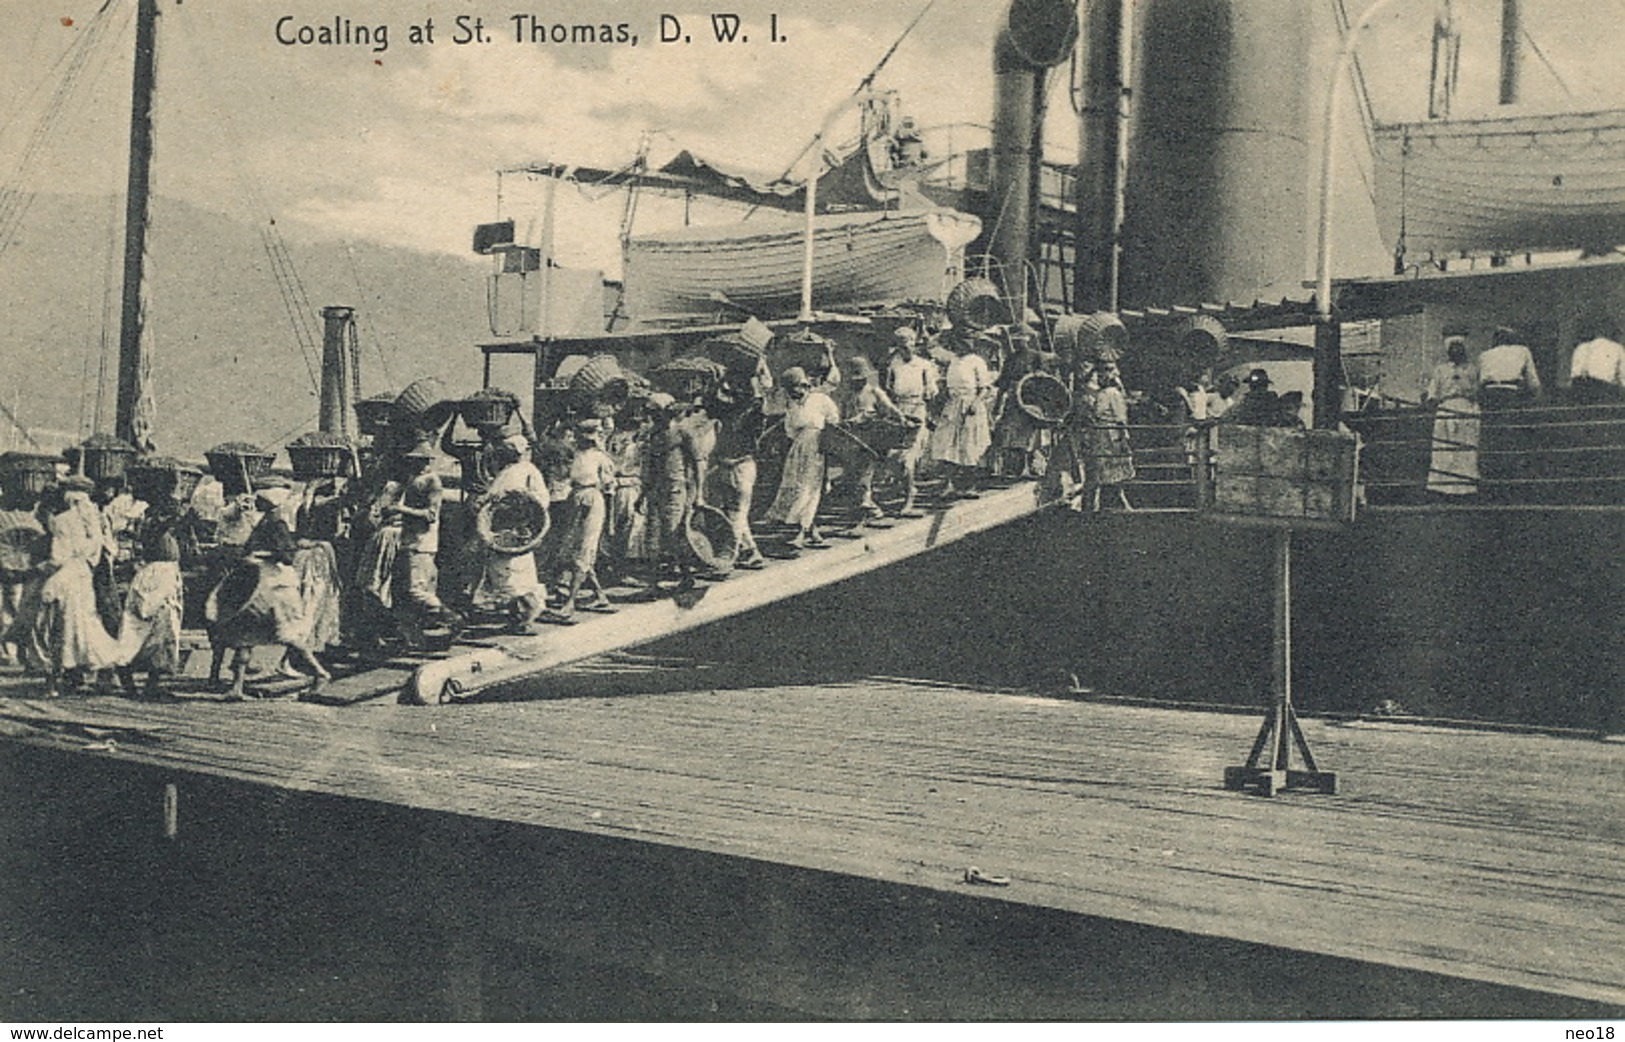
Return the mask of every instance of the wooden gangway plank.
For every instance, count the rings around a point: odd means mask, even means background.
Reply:
[[[735,857],[1359,960],[1625,1006],[1625,862],[1625,745],[1543,736],[1436,730],[1404,725],[1304,722],[1316,750],[1346,781],[1342,795],[1264,799],[1223,791],[1218,781],[1255,729],[1250,717],[1099,704],[877,680],[851,684],[689,692],[633,698],[568,697],[478,705],[432,714],[386,704],[340,709],[285,701],[144,705],[109,699],[67,700],[52,716],[83,715],[92,726],[141,724],[163,737],[110,749],[55,728],[7,738],[160,768],[180,779],[193,772],[275,787]],[[969,865],[1011,880],[1006,888],[967,887],[962,878]],[[521,916],[490,913],[522,930]]]
[[[613,616],[581,615],[572,627],[550,627],[534,637],[494,639],[484,648],[461,650],[418,666],[402,690],[402,702],[432,704],[458,700],[483,689],[525,681],[548,671],[609,652],[631,648],[795,596],[928,552],[966,537],[1025,517],[1046,506],[1038,481],[1025,481],[931,509],[923,518],[904,520],[883,528],[854,527],[824,549],[805,552],[792,560],[774,561],[762,572],[737,572],[725,582],[696,589],[691,594],[626,605]],[[383,680],[392,687],[399,682],[386,673]]]

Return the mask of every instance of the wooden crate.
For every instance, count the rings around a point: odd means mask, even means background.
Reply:
[[[1359,443],[1354,435],[1336,431],[1259,427],[1221,424],[1217,429],[1213,499],[1209,512],[1222,518],[1313,523],[1349,523],[1355,517]]]

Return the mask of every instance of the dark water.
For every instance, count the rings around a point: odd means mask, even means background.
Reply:
[[[1243,1019],[1593,1016],[1608,1012],[1592,1003],[1009,904],[999,900],[861,880],[613,839],[559,833],[204,779],[182,780],[179,836],[165,841],[158,828],[161,775],[108,761],[2,746],[0,788],[8,808],[0,840],[0,1018],[11,1021],[342,1020],[688,1020]]]

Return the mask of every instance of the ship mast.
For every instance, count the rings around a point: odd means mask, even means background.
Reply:
[[[1522,23],[1520,7],[1520,0],[1503,0],[1502,7],[1500,79],[1500,105],[1516,105],[1520,100]]]
[[[137,25],[131,113],[124,270],[122,298],[115,435],[144,451],[151,450],[153,425],[151,390],[148,384],[150,365],[143,340],[145,311],[144,286],[145,241],[148,221],[153,133],[152,108],[155,80],[158,0],[137,0]]]

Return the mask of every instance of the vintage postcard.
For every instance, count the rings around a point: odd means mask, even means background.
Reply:
[[[1550,1038],[1610,1039],[1625,1003],[1625,649],[1620,638],[1625,460],[1625,6],[1616,0],[728,0],[7,0],[0,65],[0,1020],[80,1039],[79,1031],[287,1022],[1099,1022],[1115,1029],[1320,1021],[1537,1020]]]

